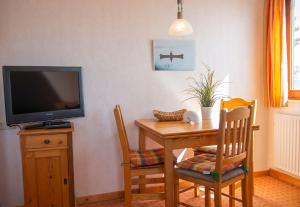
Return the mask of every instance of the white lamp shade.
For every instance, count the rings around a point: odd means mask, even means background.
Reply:
[[[176,36],[182,36],[189,35],[193,33],[193,29],[190,23],[184,19],[176,19],[171,25],[169,29],[169,35]]]

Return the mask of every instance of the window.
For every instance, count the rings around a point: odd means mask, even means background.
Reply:
[[[289,98],[292,99],[300,99],[300,0],[293,0],[292,6],[291,21],[291,35],[290,33],[291,41],[291,65],[289,73]]]

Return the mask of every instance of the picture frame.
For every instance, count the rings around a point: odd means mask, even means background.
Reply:
[[[190,71],[195,70],[195,52],[196,54],[195,41],[193,40],[153,40],[153,59],[154,63],[153,63],[155,71]]]

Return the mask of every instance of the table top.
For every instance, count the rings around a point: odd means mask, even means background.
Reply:
[[[217,119],[203,120],[199,123],[186,123],[182,121],[174,121],[162,122],[155,119],[139,119],[134,122],[137,126],[149,131],[159,136],[168,138],[169,137],[171,138],[181,136],[202,135],[209,134],[214,135],[212,134],[217,134],[219,129],[219,120]],[[259,130],[259,126],[255,125],[254,127],[253,125],[253,130]]]

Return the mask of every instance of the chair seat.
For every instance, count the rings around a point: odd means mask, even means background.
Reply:
[[[216,160],[216,155],[212,154],[205,153],[193,157],[183,161],[177,164],[178,167],[184,169],[188,170],[193,171],[204,174],[209,175],[213,174],[215,172]],[[241,165],[241,161],[236,163],[223,165],[222,168],[222,170],[223,174],[234,169],[235,168],[239,167]]]
[[[177,174],[182,175],[189,177],[191,177],[195,179],[198,179],[210,182],[214,182],[216,181],[214,177],[210,174],[205,174],[187,169],[177,168],[175,169]],[[244,174],[245,173],[243,169],[240,166],[229,171],[224,174],[223,173],[222,180],[223,182],[226,181],[230,180],[234,178]]]
[[[141,168],[154,166],[163,164],[164,162],[164,149],[153,149],[151,150],[147,150],[143,152],[137,151],[131,151],[130,154],[130,166],[133,168]]]
[[[205,146],[196,148],[193,150],[196,155],[206,153],[212,154],[216,154],[217,150],[217,145],[213,145],[209,146]]]
[[[196,148],[193,150],[195,154],[195,155],[204,154],[204,153],[207,154],[207,153],[210,154],[216,154],[217,152],[217,145],[213,145],[209,146],[205,146]],[[232,150],[232,145],[230,145],[229,148],[230,154]],[[238,148],[238,145],[236,145],[236,152]]]

